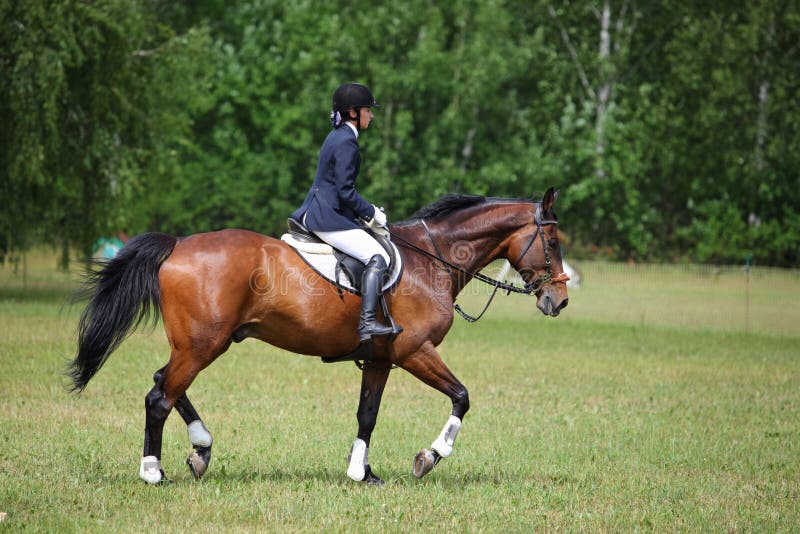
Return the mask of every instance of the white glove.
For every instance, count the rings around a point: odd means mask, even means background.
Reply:
[[[381,226],[385,226],[387,222],[387,218],[385,213],[378,207],[373,205],[374,209],[373,222],[377,223],[377,225]]]

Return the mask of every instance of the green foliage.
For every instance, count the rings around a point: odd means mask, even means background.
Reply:
[[[187,134],[188,117],[197,107],[191,99],[203,86],[203,63],[209,35],[200,28],[179,36],[155,19],[154,4],[108,1],[91,3],[34,1],[2,4],[0,42],[3,74],[0,89],[0,118],[4,124],[0,160],[3,174],[0,190],[5,205],[0,227],[8,248],[25,248],[33,239],[60,242],[66,250],[71,244],[85,250],[101,235],[132,226],[131,219],[136,210],[130,207],[174,169],[173,147]]]
[[[127,3],[113,0],[91,3],[37,1],[2,4],[0,117],[3,121],[0,196],[13,199],[0,218],[0,252],[45,239],[87,246],[105,232],[156,230],[185,234],[235,225],[277,235],[287,214],[302,200],[313,177],[318,149],[327,132],[331,94],[337,85],[351,79],[369,84],[382,107],[360,141],[364,158],[359,190],[396,220],[448,192],[529,197],[553,184],[562,190],[559,213],[576,246],[609,248],[617,258],[737,262],[751,255],[758,264],[796,265],[800,256],[800,167],[800,68],[800,11],[794,2],[739,5],[656,4],[478,0],[385,2],[281,2],[277,0]]]

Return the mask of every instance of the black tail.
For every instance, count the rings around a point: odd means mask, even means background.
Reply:
[[[78,295],[91,298],[82,314],[78,328],[78,349],[76,357],[69,367],[68,372],[73,382],[72,391],[81,392],[111,354],[143,321],[147,322],[151,318],[155,321],[160,313],[160,290],[158,274],[161,265],[170,255],[177,241],[175,237],[160,233],[147,233],[132,238],[113,259],[100,263],[102,269],[88,273],[84,284]]]

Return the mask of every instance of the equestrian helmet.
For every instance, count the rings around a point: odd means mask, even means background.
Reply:
[[[333,112],[338,112],[343,114],[348,110],[353,108],[370,107],[380,107],[374,98],[369,88],[361,83],[346,83],[337,88],[333,95]]]

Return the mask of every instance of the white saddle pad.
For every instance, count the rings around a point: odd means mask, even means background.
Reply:
[[[332,283],[357,294],[358,292],[352,285],[344,272],[340,272],[338,278],[336,274],[336,258],[333,253],[333,249],[330,245],[318,243],[307,243],[295,240],[289,233],[282,235],[281,239],[294,249],[310,267]],[[387,281],[384,285],[383,292],[387,290],[397,283],[402,272],[402,259],[395,244],[390,242],[396,260],[392,270],[389,274]]]

